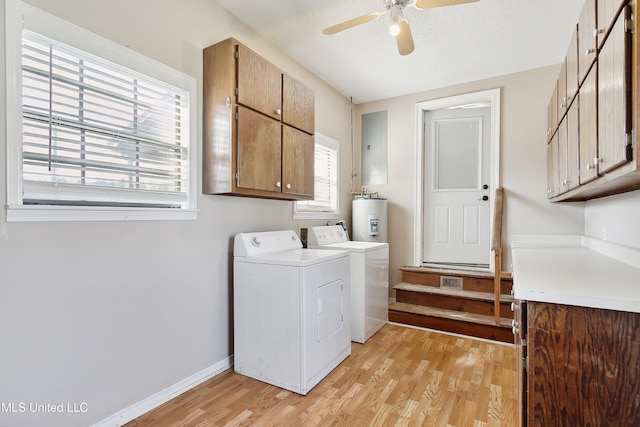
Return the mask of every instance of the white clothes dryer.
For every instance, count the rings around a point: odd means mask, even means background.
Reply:
[[[326,251],[315,249],[302,249],[302,242],[293,230],[282,231],[242,233],[235,236],[234,245],[233,299],[234,303],[234,366],[235,372],[305,395],[351,353],[349,305],[350,292],[349,253],[341,250]]]
[[[360,343],[365,342],[387,323],[388,317],[389,267],[389,243],[354,241],[349,241],[345,231],[340,225],[311,227],[308,230],[308,247],[332,250],[345,250],[350,253],[351,299],[351,340]]]

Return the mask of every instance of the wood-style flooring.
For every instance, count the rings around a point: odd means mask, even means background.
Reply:
[[[300,395],[235,373],[230,369],[129,423],[126,427],[155,426],[350,426],[511,427],[517,426],[517,385],[515,348],[512,346],[389,324],[364,344],[352,343],[352,354],[304,397]]]

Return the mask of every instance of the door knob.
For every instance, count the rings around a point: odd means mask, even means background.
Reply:
[[[485,195],[480,199],[477,200],[481,201],[486,201],[490,198],[486,195]]]

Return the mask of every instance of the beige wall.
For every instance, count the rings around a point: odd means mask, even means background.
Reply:
[[[87,413],[0,413],[1,426],[86,426],[103,419],[198,372],[227,360],[232,355],[231,286],[232,238],[237,232],[297,228],[299,223],[292,219],[292,202],[201,195],[201,171],[198,171],[198,219],[194,221],[151,221],[7,223],[5,209],[0,209],[0,402],[87,403]],[[268,44],[211,0],[29,0],[31,4],[197,78],[199,95],[202,89],[202,49],[232,35],[316,91],[317,131],[341,142],[341,180],[349,184],[351,165],[351,103],[272,45]],[[0,91],[0,205],[6,205],[4,59],[4,12],[0,23]],[[198,123],[196,168],[200,169],[202,122]],[[350,214],[350,197],[346,188],[341,195],[346,217]],[[197,116],[200,122],[202,115],[200,99]],[[5,1],[0,0],[0,10],[4,11]]]
[[[467,93],[497,88],[501,88],[501,150],[500,181],[505,190],[504,232],[503,239],[505,245],[509,245],[514,234],[584,234],[583,204],[551,204],[546,199],[546,107],[559,70],[559,65],[542,68],[384,100],[358,105],[355,110],[354,153],[360,153],[361,136],[359,130],[361,114],[384,110],[388,110],[388,170],[389,181],[387,185],[368,186],[369,190],[379,192],[382,197],[388,198],[389,208],[389,230],[391,286],[400,282],[400,273],[398,269],[405,265],[413,265],[414,217],[414,200],[416,176],[416,103]],[[510,255],[507,250],[503,268],[510,271]],[[360,156],[356,154],[354,162],[359,173]]]

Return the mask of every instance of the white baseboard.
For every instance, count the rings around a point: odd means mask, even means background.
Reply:
[[[116,427],[121,426],[150,411],[207,380],[212,378],[233,365],[233,356],[232,356],[206,368],[142,400],[106,418],[91,425],[90,427]]]

